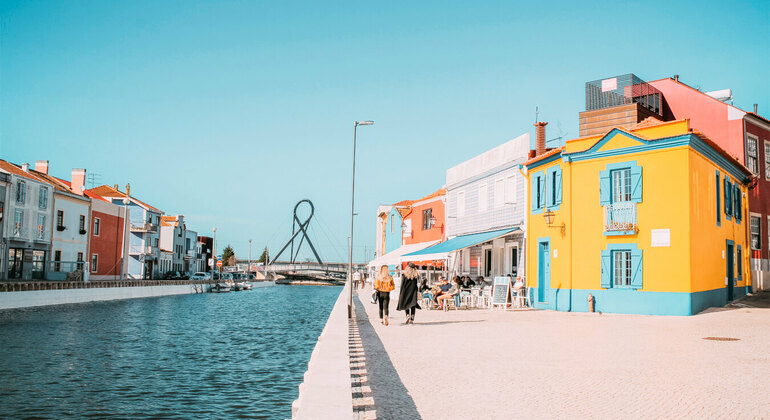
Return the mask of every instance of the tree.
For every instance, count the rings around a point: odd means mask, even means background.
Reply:
[[[234,251],[230,245],[229,244],[224,248],[222,256],[223,266],[225,266],[233,265],[234,264],[230,261],[233,260],[234,262],[234,258],[235,254]]]
[[[266,263],[267,256],[268,252],[268,249],[269,248],[265,247],[262,254],[256,262],[259,263]]]

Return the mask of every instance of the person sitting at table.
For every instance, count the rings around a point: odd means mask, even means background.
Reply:
[[[438,303],[437,298],[441,295],[445,293],[451,288],[451,284],[444,277],[440,277],[440,281],[432,290],[433,298],[433,302],[437,304]]]
[[[473,281],[469,276],[465,276],[464,278],[463,285],[464,288],[471,288],[475,286],[476,286],[476,282]]]
[[[454,299],[455,295],[459,294],[462,284],[459,276],[456,276],[453,281],[453,283],[448,290],[444,293],[437,297],[437,302],[439,305],[439,309],[443,309],[444,301],[448,299]]]
[[[427,282],[428,281],[424,279],[421,284],[419,288],[419,292],[423,298],[428,300],[429,302],[433,301],[433,297],[432,288],[428,286]],[[442,278],[440,275],[439,280],[440,282]]]

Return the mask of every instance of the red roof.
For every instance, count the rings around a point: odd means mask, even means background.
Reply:
[[[103,186],[96,187],[90,190],[95,194],[105,197],[127,197],[125,193],[122,192],[115,188],[111,187],[107,185],[101,185]],[[134,201],[146,207],[151,210],[162,213],[162,211],[132,196],[128,197]]]
[[[0,169],[13,174],[19,176],[40,182],[49,183],[36,176],[32,173],[23,171],[20,166],[6,161],[1,159],[0,160]]]
[[[539,161],[559,153],[564,149],[564,146],[561,147],[553,149],[535,157],[524,162],[523,166],[528,166],[533,163],[535,163]]]

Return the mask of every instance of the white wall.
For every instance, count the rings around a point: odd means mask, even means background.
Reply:
[[[90,234],[90,202],[85,199],[71,197],[57,192],[54,196],[54,210],[51,224],[53,235],[51,256],[50,261],[54,260],[55,253],[57,250],[61,251],[61,261],[77,261],[77,257],[79,252],[83,254],[83,262],[89,262],[88,249],[88,242]],[[57,215],[59,210],[63,211],[63,226],[66,228],[62,231],[57,230]],[[85,216],[85,234],[80,234],[80,216]],[[67,267],[62,267],[63,270],[70,271]]]

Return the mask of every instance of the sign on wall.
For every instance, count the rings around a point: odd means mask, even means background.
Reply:
[[[670,229],[651,229],[651,247],[670,247]]]

